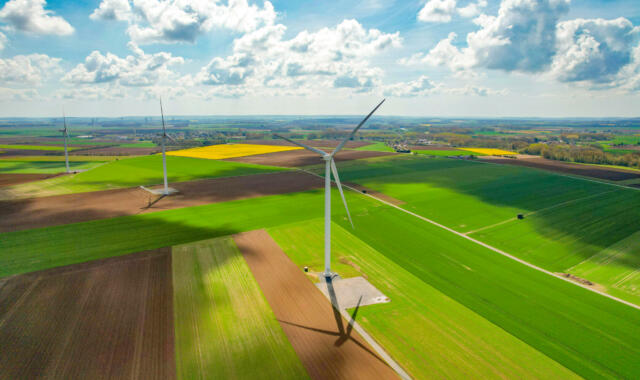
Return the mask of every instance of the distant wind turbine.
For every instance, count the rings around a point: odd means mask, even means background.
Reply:
[[[69,164],[67,141],[68,137],[68,130],[66,122],[66,116],[64,110],[63,113],[63,123],[64,127],[63,129],[59,131],[63,133],[64,143],[65,163],[66,167],[66,173],[70,173],[70,169]]]
[[[163,195],[169,195],[170,193],[168,186],[167,174],[166,157],[166,151],[165,147],[166,139],[176,142],[173,138],[166,133],[166,128],[164,118],[162,101],[160,97],[160,106],[162,121],[163,132],[162,137],[162,144],[161,142],[162,150],[163,171],[164,179],[164,188]]]
[[[384,103],[385,99],[383,99],[354,129],[347,137],[346,136],[330,154],[318,149],[279,135],[274,135],[318,154],[322,156],[325,161],[325,244],[325,268],[323,274],[325,278],[331,278],[335,275],[331,270],[330,264],[331,254],[331,173],[335,180],[345,208],[349,220],[353,228],[353,224],[342,188],[337,169],[334,161],[334,157],[346,144],[365,123],[380,106]]]

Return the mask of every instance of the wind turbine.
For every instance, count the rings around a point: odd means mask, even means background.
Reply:
[[[170,194],[168,186],[167,174],[166,157],[165,141],[168,139],[174,142],[176,141],[172,138],[166,133],[166,129],[161,98],[160,99],[160,106],[162,121],[163,132],[162,137],[162,144],[161,142],[162,150],[163,171],[164,181],[164,186],[163,195],[167,196]]]
[[[64,128],[58,131],[63,132],[64,144],[65,161],[66,169],[66,173],[70,173],[67,142],[68,136],[68,130],[66,122],[66,116],[64,110],[63,113],[63,122]]]
[[[325,240],[324,244],[325,260],[325,268],[322,274],[325,278],[330,279],[335,275],[331,270],[330,264],[331,254],[331,173],[335,180],[345,208],[349,220],[353,228],[353,224],[342,188],[337,169],[334,161],[334,157],[365,123],[380,106],[384,103],[385,99],[383,99],[354,129],[347,137],[345,137],[331,153],[327,153],[321,150],[279,135],[274,135],[318,154],[322,156],[325,161]]]

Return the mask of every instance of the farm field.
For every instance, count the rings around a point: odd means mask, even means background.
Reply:
[[[24,174],[35,173],[52,174],[64,172],[66,171],[64,161],[45,161],[23,160],[0,160],[0,174],[5,173],[26,173]],[[82,170],[88,170],[101,165],[101,161],[84,161],[70,160],[69,164],[71,171]]]
[[[394,152],[394,149],[386,145],[385,143],[381,142],[373,142],[373,143],[363,146],[355,148],[355,150],[373,151],[390,152]]]
[[[2,350],[0,357],[0,379],[51,378],[65,379],[82,377],[93,378],[136,378],[147,377],[167,379],[175,378],[172,293],[170,253],[168,249],[160,249],[153,252],[139,252],[134,255],[59,268],[6,279],[0,283],[0,346]]]
[[[39,145],[24,145],[14,144],[16,145],[8,144],[0,144],[0,149],[5,149],[28,150],[51,151],[65,151],[63,146]],[[78,148],[68,147],[68,152]]]
[[[0,164],[4,161],[12,161],[31,162],[36,161],[59,162],[64,162],[65,160],[64,155],[60,155],[56,156],[12,156],[0,157]],[[122,159],[122,157],[118,156],[75,156],[71,155],[68,157],[70,162],[81,161],[83,162],[94,161],[102,162],[111,161]]]
[[[351,228],[344,229],[335,222],[332,227],[332,268],[344,278],[359,276],[364,276],[375,286],[391,299],[390,303],[360,307],[356,320],[415,378],[484,378],[501,376],[510,378],[527,377],[573,378],[577,376],[549,358],[416,277],[350,233]],[[269,228],[268,232],[299,267],[309,266],[311,271],[321,271],[323,267],[323,219],[313,220]]]
[[[299,147],[287,146],[266,145],[250,144],[221,144],[202,147],[167,152],[167,155],[176,156],[216,160],[223,159],[248,156],[262,154],[298,150],[303,149]]]
[[[88,171],[69,176],[57,177],[40,182],[18,185],[9,189],[13,193],[26,197],[45,196],[112,189],[130,187],[142,185],[152,185],[162,183],[162,156],[154,155],[117,160]],[[168,156],[167,161],[168,181],[173,182],[178,182],[204,178],[210,178],[234,176],[280,171],[285,169],[240,163]]]
[[[484,155],[514,155],[518,153],[510,151],[500,149],[490,148],[459,148],[462,150]]]
[[[172,251],[175,316],[174,323],[177,379],[207,378],[230,379],[265,378],[300,379],[309,377],[280,326],[241,254],[230,236],[172,247]]]
[[[457,150],[412,150],[412,152],[416,152],[418,154],[436,156],[467,156],[471,154],[467,151]]]
[[[356,167],[345,167],[340,171],[343,181],[352,181],[405,202],[401,207],[457,230],[553,272],[568,273],[582,277],[571,268],[592,256],[618,250],[616,244],[636,232],[640,219],[636,210],[640,203],[640,192],[633,190],[526,169],[512,171],[513,167],[493,165],[485,166],[473,162],[449,160],[408,159],[403,162],[397,160],[374,162]],[[638,289],[640,285],[637,274],[640,264],[635,260],[621,260],[629,255],[622,252],[619,260],[600,260],[601,273],[594,277],[583,277],[604,287],[602,290],[639,305]],[[516,213],[525,215],[525,220],[517,220]],[[408,174],[394,174],[404,171]]]
[[[353,192],[346,192],[356,229],[350,233],[413,276],[570,370],[583,377],[635,377],[640,371],[640,336],[632,333],[640,328],[640,311],[567,282],[532,269],[410,215]],[[73,263],[206,239],[313,219],[322,216],[320,190],[302,193],[272,196],[217,204],[2,234],[0,241],[0,276],[4,276]],[[346,229],[348,223],[340,207],[341,199],[334,191],[334,222]]]

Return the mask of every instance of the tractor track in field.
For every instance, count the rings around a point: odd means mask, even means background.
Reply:
[[[389,206],[399,210],[412,216],[455,234],[474,243],[482,246],[501,255],[516,261],[533,269],[562,280],[571,284],[578,286],[636,309],[640,310],[640,306],[606,293],[600,291],[583,284],[576,282],[530,263],[517,257],[488,244],[466,235],[465,233],[459,232],[432,220],[377,197],[368,193],[363,194],[358,190],[343,183],[343,187],[355,192],[362,194]],[[308,173],[323,179],[324,177],[309,171],[304,171]],[[615,186],[624,187],[624,186],[612,184]]]

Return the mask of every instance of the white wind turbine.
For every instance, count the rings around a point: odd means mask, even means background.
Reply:
[[[162,194],[166,196],[170,194],[168,186],[167,172],[166,159],[166,151],[165,147],[166,139],[168,139],[174,142],[176,141],[166,133],[166,129],[163,112],[162,101],[160,97],[160,105],[163,131],[161,144],[162,148],[163,173],[164,183],[164,189]]]
[[[385,99],[383,99],[354,129],[347,137],[343,139],[335,149],[331,153],[327,153],[321,150],[290,139],[283,136],[277,135],[276,136],[297,145],[321,155],[325,161],[325,240],[324,244],[325,258],[325,269],[322,275],[326,278],[331,278],[335,275],[331,270],[330,264],[331,254],[331,175],[332,173],[343,201],[349,221],[353,228],[353,223],[348,209],[347,204],[342,188],[337,169],[334,161],[334,157],[356,133],[380,106],[384,103]]]
[[[64,128],[60,130],[59,131],[63,133],[64,143],[65,163],[66,167],[66,173],[70,173],[69,161],[68,154],[68,149],[67,145],[68,145],[67,141],[68,137],[68,130],[66,122],[66,116],[63,110],[63,122]]]

